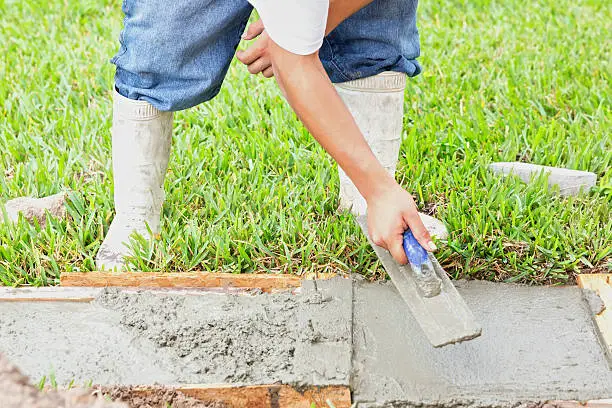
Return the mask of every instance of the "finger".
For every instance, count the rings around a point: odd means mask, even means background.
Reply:
[[[252,74],[257,74],[263,71],[270,66],[270,64],[267,58],[263,57],[258,59],[254,62],[252,64],[248,65],[248,71]]]
[[[265,50],[256,42],[249,47],[245,50],[241,50],[236,52],[236,56],[243,64],[247,65],[251,64],[261,57]]]
[[[393,257],[399,264],[404,265],[408,263],[407,257],[403,248],[403,243],[402,236],[399,236],[392,238],[392,241],[388,243],[388,247],[389,251]]]
[[[419,213],[415,211],[404,216],[405,221],[408,225],[414,236],[422,247],[428,251],[432,252],[438,249],[433,241],[429,233],[418,214]]]
[[[374,245],[387,249],[386,245],[383,239],[379,235],[371,234],[370,239]]]
[[[274,76],[274,72],[272,67],[271,65],[262,71],[264,72],[262,73],[265,78],[271,78]]]
[[[262,33],[264,29],[263,21],[260,19],[249,25],[246,32],[243,34],[242,39],[246,40],[250,40],[256,37]]]

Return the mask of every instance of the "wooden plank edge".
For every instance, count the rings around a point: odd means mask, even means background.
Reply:
[[[176,274],[164,274],[162,281],[149,273],[141,272],[132,279],[124,275],[135,273],[130,271],[124,274],[91,272],[86,274],[90,274],[93,281],[82,279],[79,275],[75,281],[70,277],[63,277],[64,286],[39,287],[24,286],[20,287],[0,287],[0,302],[90,302],[96,298],[104,287],[123,287],[128,290],[153,289],[166,293],[193,294],[200,294],[204,292],[227,293],[241,293],[254,289],[259,289],[265,292],[275,292],[294,289],[300,286],[303,281],[299,276],[289,275],[256,275],[258,280],[243,280],[240,275],[228,274],[221,276],[217,274],[206,274],[206,279],[202,279],[192,273]],[[316,279],[329,279],[338,275],[329,273],[325,274],[310,275]],[[185,277],[174,278],[176,275],[190,275]],[[182,285],[186,282],[183,278],[187,278],[188,285]],[[114,280],[116,276],[121,277],[119,281]],[[164,280],[171,280],[167,286]],[[88,287],[83,285],[92,283]],[[149,275],[143,280],[144,275]],[[151,279],[153,284],[148,284]]]
[[[579,287],[585,289],[589,289],[595,292],[604,304],[604,309],[597,314],[593,313],[593,320],[595,324],[598,337],[604,349],[610,368],[612,369],[612,274],[582,274],[577,276],[577,282]]]
[[[102,288],[60,287],[0,287],[0,302],[90,302],[97,297]]]
[[[148,398],[157,400],[160,395],[172,396],[176,392],[188,397],[210,404],[217,403],[228,408],[242,408],[246,407],[269,408],[310,408],[314,405],[319,408],[351,408],[351,395],[349,387],[333,385],[327,386],[309,386],[297,389],[289,385],[278,384],[242,386],[238,385],[220,384],[218,385],[192,385],[168,386],[97,386],[101,393],[111,396],[118,390],[123,400],[137,398],[142,402],[146,402]],[[163,402],[156,400],[156,403]]]
[[[294,275],[252,274],[242,274],[195,272],[173,273],[138,272],[66,272],[60,274],[60,287],[136,287],[159,288],[230,288],[259,289],[265,292],[271,292],[276,290],[291,289],[301,287],[302,277]],[[326,273],[312,276],[316,279],[329,279],[337,275],[333,273]]]
[[[549,406],[552,408],[612,408],[612,399],[602,399],[598,400],[580,401],[556,400],[550,400],[545,402],[542,406]]]

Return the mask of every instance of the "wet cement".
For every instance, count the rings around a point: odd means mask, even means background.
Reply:
[[[517,407],[519,402],[567,399],[584,400],[612,397],[612,375],[596,337],[589,309],[580,289],[573,287],[532,287],[476,282],[454,282],[484,328],[481,338],[437,349],[431,346],[400,296],[390,283],[374,284],[335,278],[330,281],[306,282],[298,294],[183,294],[107,289],[91,304],[47,302],[41,303],[0,303],[0,348],[35,381],[53,372],[59,383],[92,381],[101,384],[166,384],[205,383],[260,384],[278,382],[300,385],[350,384],[357,407]]]
[[[399,293],[389,284],[367,284],[356,282],[354,292],[354,327],[353,396],[359,407],[376,407],[385,406],[402,407],[423,406],[446,407],[465,406],[470,407],[515,406],[521,401],[566,400],[587,400],[612,396],[612,372],[608,368],[580,290],[576,287],[533,287],[473,282],[454,282],[483,327],[482,336],[467,342],[436,349],[431,346],[415,320],[407,311]]]
[[[582,290],[584,298],[591,311],[595,316],[601,313],[606,309],[605,304],[601,298],[596,292],[592,290],[587,288],[583,288]]]
[[[249,295],[208,293],[196,295],[166,294],[148,291],[132,292],[108,288],[91,304],[47,302],[41,303],[0,303],[0,348],[34,380],[53,372],[60,384],[68,383],[73,379],[101,384],[133,385],[138,384],[213,384],[217,383],[264,384],[279,382],[296,385],[348,385],[350,372],[351,340],[352,284],[347,278],[321,282],[306,282],[298,294]]]

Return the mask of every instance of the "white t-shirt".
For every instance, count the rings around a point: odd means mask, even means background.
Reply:
[[[306,55],[314,53],[321,47],[325,33],[329,4],[329,0],[248,0],[257,10],[270,37],[275,43],[286,50],[295,54]]]

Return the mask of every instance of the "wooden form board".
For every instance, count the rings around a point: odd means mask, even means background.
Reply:
[[[175,390],[189,397],[208,403],[219,403],[226,408],[309,408],[313,407],[322,408],[351,408],[351,402],[350,389],[345,386],[311,386],[298,390],[291,386],[278,384],[264,385],[241,386],[220,384],[222,385],[185,385],[174,387],[143,386],[131,387],[126,391],[132,396],[143,398],[152,397],[160,394],[160,390]],[[102,394],[107,392],[114,387],[101,387]]]
[[[159,288],[226,288],[259,289],[265,292],[270,292],[300,287],[303,277],[295,275],[250,274],[213,273],[199,272],[171,273],[141,272],[71,272],[61,274],[59,284],[63,287],[136,287]],[[312,278],[321,279],[329,279],[336,274],[315,274]]]
[[[293,289],[299,287],[304,279],[328,279],[337,275],[331,273],[323,274],[309,275],[305,278],[293,275],[235,274],[205,273],[159,273],[137,272],[112,273],[104,272],[90,272],[88,273],[63,273],[60,278],[62,286],[44,287],[0,287],[0,302],[36,301],[41,302],[49,301],[70,302],[89,302],[96,298],[103,287],[121,287],[137,289],[142,288],[151,288],[170,293],[175,292],[183,294],[199,294],[203,291],[228,292],[234,293],[250,289],[260,289],[265,292],[273,292]]]
[[[604,305],[604,309],[599,313],[594,315],[593,317],[596,324],[599,336],[606,351],[609,362],[612,368],[612,274],[582,274],[577,277],[578,285],[582,288],[593,290],[600,298]]]
[[[85,302],[89,302],[96,298],[103,288],[68,287],[64,288],[60,287],[20,287],[16,288],[8,287],[0,287],[0,302]]]
[[[552,408],[612,408],[612,399],[603,399],[599,400],[590,400],[586,402],[582,401],[560,401],[562,400],[547,401],[543,406],[549,406]]]

